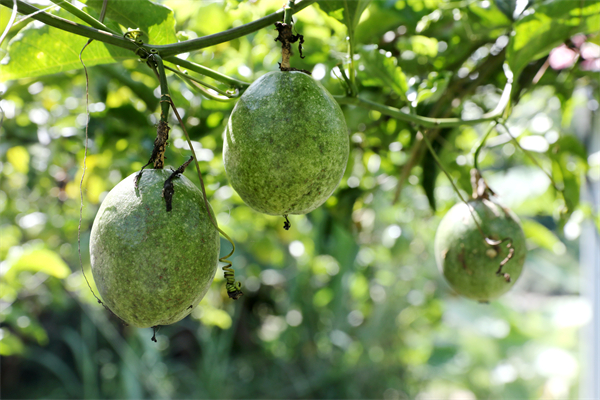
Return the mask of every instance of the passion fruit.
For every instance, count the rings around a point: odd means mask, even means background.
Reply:
[[[434,245],[435,256],[438,267],[452,288],[458,293],[469,298],[484,302],[494,299],[508,291],[520,277],[526,255],[525,237],[517,216],[510,210],[489,199],[480,198],[464,203],[458,203],[444,216],[437,230]],[[474,218],[478,221],[479,227],[475,222]]]
[[[238,193],[246,204],[255,210],[269,215],[306,214],[325,202],[336,188],[344,174],[349,152],[348,132],[343,113],[335,100],[321,84],[305,73],[297,71],[275,71],[267,74],[255,81],[242,95],[231,114],[224,135],[223,157],[225,169],[231,185]]]
[[[174,191],[170,212],[166,211],[165,200],[162,195],[164,182],[171,176],[171,171],[157,170],[144,171],[136,189],[134,174],[125,179],[112,189],[103,201],[94,221],[91,233],[90,248],[92,274],[104,303],[110,310],[128,324],[142,328],[175,323],[189,314],[205,295],[215,275],[220,247],[218,232],[211,222],[200,191],[194,184],[182,175],[172,180]]]

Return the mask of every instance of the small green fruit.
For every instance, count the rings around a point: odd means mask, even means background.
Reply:
[[[498,297],[509,290],[520,276],[526,255],[525,237],[517,217],[509,210],[490,200],[484,199],[468,201],[483,231],[490,239],[504,241],[495,247],[487,244],[474,221],[467,205],[459,203],[452,207],[442,220],[436,232],[434,248],[437,265],[452,288],[463,296],[480,301],[485,302]],[[507,262],[500,268],[501,263],[509,256],[510,250],[515,251]]]
[[[268,73],[254,82],[240,98],[231,115],[225,131],[223,154],[225,169],[231,184],[247,205],[260,212],[272,215],[303,214],[310,212],[326,201],[340,182],[348,160],[349,146],[348,132],[343,114],[338,104],[322,85],[303,72],[277,72]]]
[[[128,324],[138,327],[148,327],[171,324],[187,316],[205,295],[215,275],[220,247],[218,232],[209,219],[200,190],[190,181],[181,175],[173,180],[175,192],[172,201],[172,210],[167,212],[162,192],[164,183],[172,172],[164,170],[148,170],[143,172],[137,190],[134,186],[135,173],[129,176],[112,189],[103,201],[93,224],[90,241],[91,264],[93,276],[104,303],[109,309]]]

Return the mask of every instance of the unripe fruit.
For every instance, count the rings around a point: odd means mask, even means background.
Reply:
[[[486,198],[468,201],[482,230],[488,238],[503,242],[493,246],[488,244],[477,226],[467,205],[463,203],[459,203],[452,207],[442,220],[436,232],[434,248],[437,265],[451,287],[458,293],[466,297],[484,302],[498,297],[509,290],[520,276],[526,255],[525,237],[517,217],[513,212]]]
[[[232,112],[225,131],[223,154],[225,169],[231,184],[247,205],[260,212],[273,215],[302,214],[310,212],[325,202],[335,189],[342,177],[348,160],[349,146],[348,132],[343,114],[338,104],[322,85],[303,72],[276,72],[268,73],[257,80],[244,92]]]
[[[167,212],[162,192],[164,183],[172,172],[164,170],[145,170],[136,189],[134,185],[135,174],[129,176],[112,189],[103,201],[93,224],[90,241],[91,264],[93,276],[104,303],[111,311],[127,323],[137,327],[148,327],[171,324],[187,316],[205,295],[215,275],[220,247],[218,232],[209,219],[200,190],[190,181],[182,175],[172,180],[175,190],[172,200],[172,210]]]

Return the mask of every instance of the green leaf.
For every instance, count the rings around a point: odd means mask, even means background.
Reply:
[[[474,2],[469,5],[467,10],[479,18],[475,18],[473,22],[478,21],[481,25],[490,29],[501,27],[510,26],[513,20],[512,16],[513,11],[510,11],[510,16],[500,7],[499,3],[503,1],[495,1],[495,4],[490,4],[486,7],[483,7],[484,2]],[[507,4],[515,0],[506,0]],[[507,5],[507,12],[509,7],[513,7],[511,5]]]
[[[177,43],[177,39],[175,29],[175,20],[172,10],[167,7],[154,3],[148,0],[129,0],[125,1],[112,1],[108,2],[106,14],[106,18],[116,22],[125,28],[138,29],[142,31],[144,35],[142,38],[145,43],[156,45],[161,45]],[[102,8],[103,0],[88,0],[87,5],[95,10],[99,12]]]
[[[0,75],[7,80],[46,75],[82,68],[79,58],[79,53],[89,39],[35,22],[30,24],[9,42],[8,55],[3,60],[0,66]],[[135,55],[130,51],[95,41],[86,48],[83,54],[83,59],[87,67],[99,64],[112,63],[130,58]]]
[[[600,26],[600,2],[592,1],[570,1],[552,0],[544,3],[537,7],[534,12],[516,22],[514,35],[510,40],[507,51],[507,61],[516,77],[530,61],[536,60],[548,54],[553,48],[562,43],[575,34],[596,32]]]
[[[578,138],[572,135],[566,135],[559,138],[551,147],[547,153],[552,160],[552,166],[553,176],[559,178],[562,182],[564,186],[563,194],[568,211],[566,215],[570,215],[579,204],[581,183],[579,177],[586,172],[589,167],[587,157],[587,152],[585,148]],[[568,168],[571,162],[575,167]]]
[[[357,26],[361,16],[372,0],[335,0],[331,1],[327,0],[318,1],[319,7],[329,15],[343,23],[348,27],[349,32],[354,31],[355,27]]]
[[[583,162],[587,164],[587,159],[588,155],[585,147],[577,137],[573,135],[563,135],[552,145],[550,150],[551,154],[568,153],[578,156]]]
[[[517,0],[495,0],[495,3],[498,8],[504,14],[510,19],[513,20],[513,18],[514,12],[516,8]]]
[[[526,237],[537,245],[548,250],[553,251],[555,250],[555,246],[560,242],[559,238],[551,231],[543,225],[538,222],[534,220],[529,219],[525,219],[521,221],[522,227]]]
[[[381,86],[387,86],[395,92],[406,102],[406,93],[408,90],[408,85],[406,77],[401,68],[397,64],[397,59],[394,57],[387,57],[384,52],[378,51],[377,49],[371,50],[364,49],[360,51],[362,62],[365,67],[365,71],[369,76],[370,79],[376,78],[381,82]]]
[[[576,208],[579,204],[580,194],[580,183],[578,177],[572,172],[568,170],[565,166],[567,164],[568,154],[558,154],[552,156],[552,174],[555,180],[562,183],[565,189],[562,191],[567,209],[563,217],[568,217]]]
[[[8,48],[8,55],[0,66],[0,73],[5,80],[46,75],[82,68],[79,58],[79,53],[88,40],[87,38],[44,25],[34,21],[12,39]],[[118,29],[117,23],[126,28],[140,29],[144,34],[142,38],[144,42],[157,45],[176,43],[175,24],[173,13],[169,8],[155,4],[147,0],[129,0],[108,3],[107,14],[107,25]],[[136,57],[132,51],[94,41],[83,51],[83,59],[87,67],[118,62]],[[87,2],[91,8],[100,10],[103,0],[92,0]],[[81,20],[61,10],[59,16],[84,24]]]
[[[51,250],[43,248],[27,249],[20,254],[9,254],[8,269],[4,278],[7,282],[13,281],[21,271],[30,271],[34,273],[40,272],[61,279],[66,278],[71,272],[71,270],[58,254]]]

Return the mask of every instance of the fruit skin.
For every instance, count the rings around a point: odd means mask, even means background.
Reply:
[[[491,239],[498,240],[512,238],[513,257],[502,267],[502,273],[510,274],[510,282],[506,282],[505,277],[496,274],[501,262],[506,258],[509,252],[506,241],[497,246],[489,246],[484,240],[475,223],[467,206],[463,203],[458,203],[445,215],[437,229],[434,246],[435,257],[438,267],[452,288],[463,296],[484,302],[498,297],[509,290],[517,280],[521,273],[526,255],[525,237],[517,216],[511,211],[490,200],[485,199],[469,200],[483,232]]]
[[[322,85],[307,74],[295,71],[289,72],[274,71],[267,74],[255,81],[242,95],[232,112],[225,131],[223,154],[225,170],[232,186],[248,206],[260,212],[272,215],[303,214],[310,212],[326,201],[338,185],[344,173],[348,158],[349,146],[348,132],[343,114],[338,104]]]
[[[172,174],[169,170],[145,170],[138,185],[138,191],[134,187],[134,173],[113,188],[103,201],[94,221],[90,241],[91,266],[94,279],[105,304],[109,309],[128,324],[141,328],[175,323],[189,314],[205,295],[215,275],[220,247],[218,232],[209,219],[200,190],[190,181],[181,175],[173,180],[175,190],[171,211],[167,213],[162,191],[164,182]]]

